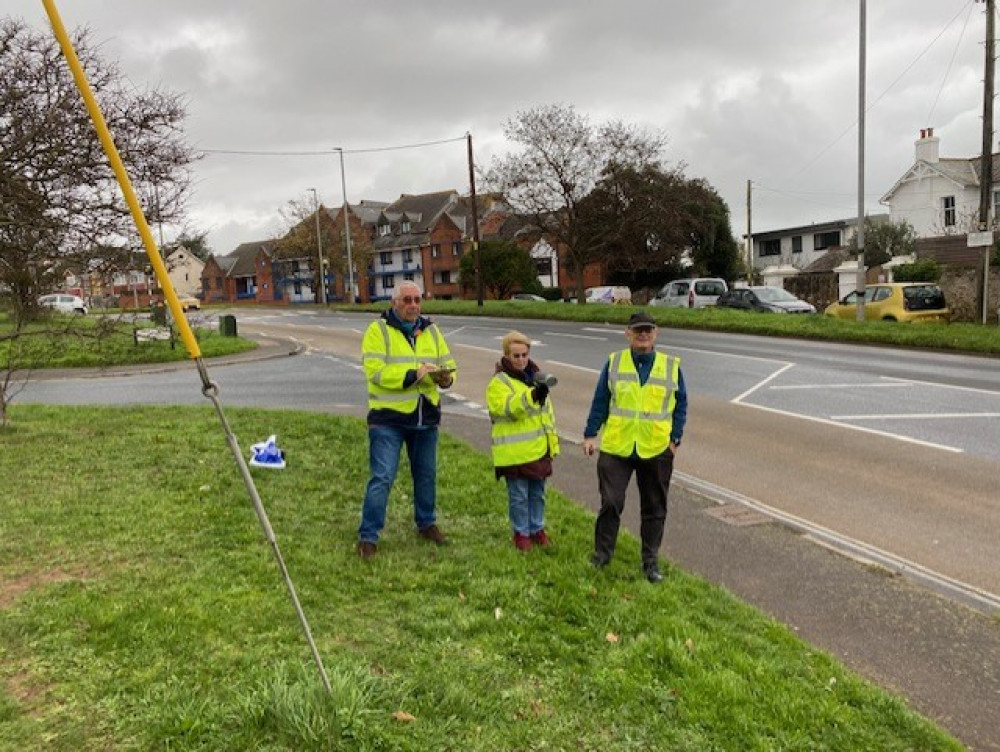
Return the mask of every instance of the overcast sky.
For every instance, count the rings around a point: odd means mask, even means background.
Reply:
[[[290,199],[311,200],[313,187],[328,207],[342,204],[339,161],[333,147],[344,148],[348,200],[395,200],[400,194],[469,188],[464,134],[472,132],[478,167],[511,148],[501,133],[506,120],[543,103],[572,105],[595,123],[616,119],[666,133],[666,163],[685,163],[687,176],[707,178],[729,204],[735,236],[746,232],[746,180],[753,180],[753,231],[857,216],[859,3],[846,0],[714,0],[682,3],[675,0],[505,0],[501,2],[290,0],[55,0],[67,29],[89,26],[104,50],[139,88],[158,86],[186,95],[189,139],[200,150],[330,152],[320,156],[248,156],[210,153],[196,165],[190,219],[217,253],[227,253],[242,242],[270,238],[283,229],[279,211]],[[867,9],[866,207],[871,214],[887,210],[877,202],[913,162],[913,143],[922,128],[934,126],[942,156],[973,157],[980,151],[986,5],[972,0],[868,0]],[[21,17],[40,29],[48,26],[41,0],[4,0],[2,13]],[[454,141],[422,148],[360,152],[450,139]],[[164,228],[167,242],[180,229]]]

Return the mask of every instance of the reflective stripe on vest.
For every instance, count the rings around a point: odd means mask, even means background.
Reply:
[[[548,454],[553,457],[560,451],[554,424],[554,414],[551,399],[541,406],[535,404],[531,396],[532,388],[502,372],[493,377],[487,387],[487,399],[491,421],[492,454],[495,466],[500,467],[516,466],[537,460]]]
[[[442,367],[455,368],[455,363],[436,325],[432,324],[417,337],[413,347],[402,332],[388,325],[383,318],[373,324],[381,335],[376,343],[368,343],[371,349],[364,352],[362,359],[368,374],[368,403],[370,409],[389,409],[404,413],[410,413],[417,409],[421,394],[433,405],[441,403],[437,386],[428,379],[421,379],[405,389],[385,387],[385,380],[401,383],[406,374],[399,371],[417,370],[421,362],[430,362]]]
[[[663,452],[669,444],[673,413],[679,377],[680,358],[657,352],[647,381],[642,386],[629,349],[611,354],[609,359],[608,378],[611,400],[608,420],[601,437],[601,449],[611,454],[627,457],[635,452],[642,458],[650,458]]]

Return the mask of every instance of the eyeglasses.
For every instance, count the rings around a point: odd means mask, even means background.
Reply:
[[[637,334],[650,334],[654,331],[654,327],[650,326],[643,326],[639,327],[634,327],[630,330]]]
[[[421,296],[401,296],[398,300],[405,304],[417,304],[421,302]]]
[[[524,353],[511,353],[510,357],[513,359],[514,358],[528,358],[530,353],[526,352]]]

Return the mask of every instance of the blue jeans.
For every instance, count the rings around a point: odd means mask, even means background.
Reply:
[[[545,481],[506,477],[508,493],[510,524],[515,534],[530,536],[544,529],[545,525],[544,513],[545,509]]]
[[[374,425],[369,427],[370,478],[367,485],[358,535],[359,541],[376,543],[384,526],[389,494],[396,479],[402,446],[406,446],[413,485],[414,509],[414,520],[418,530],[422,530],[435,523],[436,487],[436,455],[438,439],[438,427],[422,428],[404,428],[389,426]]]

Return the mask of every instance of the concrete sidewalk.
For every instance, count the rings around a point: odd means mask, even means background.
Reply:
[[[663,556],[675,564],[721,586],[793,629],[802,639],[834,655],[859,674],[905,698],[913,708],[939,724],[973,750],[1000,750],[1000,620],[941,597],[885,570],[834,553],[808,537],[737,504],[720,505],[685,487],[677,478],[671,490]],[[579,445],[563,442],[563,454],[556,461],[551,486],[584,507],[596,512],[599,506],[595,460],[585,458]],[[442,429],[486,453],[490,451],[488,420],[445,414]],[[633,481],[623,522],[638,537],[638,500]],[[674,466],[681,473],[684,469],[683,447]],[[589,550],[580,552],[580,567],[588,566]]]

